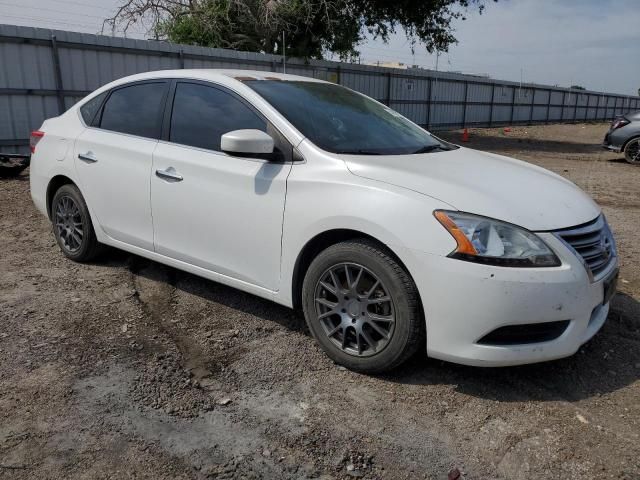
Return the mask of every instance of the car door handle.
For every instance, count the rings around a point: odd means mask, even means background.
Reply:
[[[92,151],[87,151],[89,152],[77,154],[79,159],[88,163],[95,163],[99,160],[96,159]]]
[[[156,176],[157,176],[166,180],[178,181],[182,181],[183,177],[172,167],[168,167],[168,168],[164,170],[159,170],[161,169],[156,170]]]

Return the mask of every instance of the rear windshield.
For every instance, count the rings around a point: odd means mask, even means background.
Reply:
[[[437,139],[393,110],[361,94],[337,85],[326,83],[302,81],[250,80],[243,82],[264,98],[296,127],[305,137],[324,150],[335,153],[381,155],[420,153],[441,150],[450,150],[452,146]]]

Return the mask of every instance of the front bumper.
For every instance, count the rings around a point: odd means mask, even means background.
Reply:
[[[609,304],[604,304],[604,282],[618,267],[616,257],[612,260],[598,282],[592,282],[581,260],[553,235],[549,233],[539,235],[556,253],[563,263],[560,267],[523,269],[487,266],[434,255],[413,252],[416,263],[411,270],[421,295],[425,312],[427,332],[427,354],[432,357],[463,364],[478,366],[507,366],[547,361],[572,355],[603,326],[609,310]],[[569,320],[569,324],[561,335],[553,340],[515,345],[481,345],[478,341],[497,328],[511,325],[520,325]]]

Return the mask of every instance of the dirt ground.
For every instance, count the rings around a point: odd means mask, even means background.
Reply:
[[[0,479],[258,478],[271,479],[334,479],[363,477],[369,479],[446,479],[453,467],[466,479],[640,479],[640,170],[598,147],[606,129],[605,124],[525,127],[471,131],[470,147],[511,155],[550,169],[579,184],[601,204],[617,236],[621,259],[620,289],[603,330],[574,356],[564,360],[518,368],[484,369],[458,366],[420,356],[398,371],[382,376],[358,375],[337,366],[325,357],[307,333],[301,316],[275,304],[113,249],[94,264],[82,265],[65,260],[56,246],[48,221],[35,211],[29,196],[28,170],[16,179],[0,179],[0,472]],[[458,143],[461,132],[450,132],[442,135]]]

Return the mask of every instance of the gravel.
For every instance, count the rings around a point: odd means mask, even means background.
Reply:
[[[640,478],[640,244],[640,169],[597,147],[607,128],[603,125],[561,125],[472,131],[469,146],[522,158],[566,176],[590,193],[602,206],[617,236],[621,263],[620,289],[603,330],[574,356],[564,360],[516,368],[478,369],[427,359],[423,353],[395,372],[381,376],[363,376],[332,364],[308,335],[301,315],[266,301],[123,252],[111,250],[95,263],[81,265],[65,260],[56,247],[48,221],[35,211],[29,197],[28,170],[15,179],[0,179],[0,333],[0,478],[33,479],[143,478],[164,479],[421,479],[493,479]],[[459,131],[442,135],[459,142]]]

